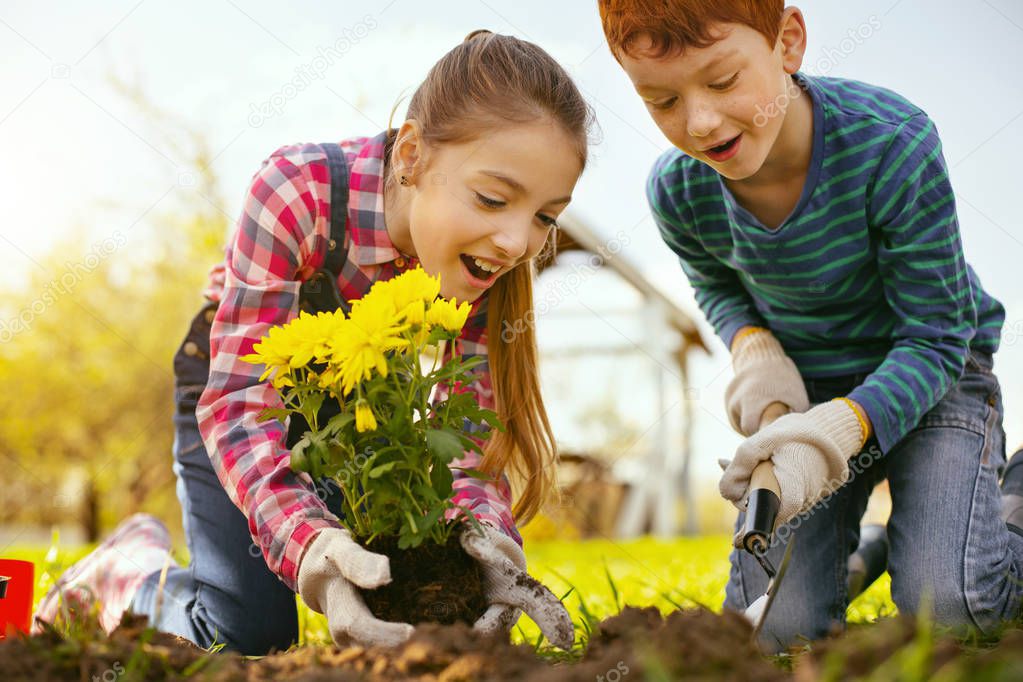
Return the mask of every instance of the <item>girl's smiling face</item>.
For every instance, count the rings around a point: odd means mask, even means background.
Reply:
[[[790,76],[800,67],[805,46],[805,28],[801,14],[795,7],[785,11],[778,39],[772,46],[761,33],[743,24],[723,24],[713,27],[717,41],[706,47],[688,47],[683,51],[657,56],[649,36],[638,36],[627,52],[619,55],[622,65],[657,126],[672,143],[688,155],[709,165],[722,176],[732,180],[744,180],[756,174],[770,158],[780,136],[784,136],[785,113],[796,89]]]
[[[440,275],[442,296],[472,302],[512,268],[535,257],[540,252],[568,203],[583,166],[576,142],[556,122],[546,117],[530,123],[513,123],[466,142],[444,143],[428,146],[420,139],[416,121],[406,121],[399,131],[391,163],[393,180],[405,175],[408,187],[395,182],[385,190],[386,223],[389,234],[397,249],[418,258],[424,269],[432,275]]]

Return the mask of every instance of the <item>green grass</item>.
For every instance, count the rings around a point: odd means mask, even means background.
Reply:
[[[584,644],[589,626],[619,612],[623,605],[655,606],[663,612],[700,605],[715,611],[721,611],[729,569],[728,554],[731,536],[720,535],[666,540],[648,538],[626,541],[591,540],[572,542],[534,542],[527,545],[530,572],[560,596],[572,589],[565,602],[577,626],[577,644]],[[892,615],[896,610],[890,599],[890,582],[886,575],[850,605],[848,615],[850,622],[871,622],[881,615]],[[512,638],[533,643],[540,631],[528,617],[522,617]]]
[[[666,540],[647,538],[620,542],[604,540],[568,541],[531,541],[526,545],[530,572],[564,600],[577,626],[577,650],[584,646],[593,627],[600,621],[619,612],[624,605],[655,606],[665,613],[679,607],[704,606],[715,611],[720,611],[728,574],[728,535]],[[5,550],[5,557],[30,560],[36,564],[37,585],[35,599],[40,600],[63,569],[90,551],[91,547],[63,548],[57,542],[55,547],[16,547]],[[868,622],[895,612],[890,596],[890,582],[886,575],[850,605],[848,616],[850,622]],[[310,610],[299,600],[301,643],[326,644],[331,640],[324,617]],[[512,639],[546,649],[538,627],[525,615],[513,631]]]

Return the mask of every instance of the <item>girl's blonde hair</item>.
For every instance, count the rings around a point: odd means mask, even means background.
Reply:
[[[418,121],[420,138],[428,145],[465,142],[512,123],[529,123],[547,116],[561,125],[575,142],[581,165],[585,166],[593,113],[565,70],[544,50],[532,43],[478,29],[436,63],[411,98],[406,118]],[[499,278],[487,293],[487,332],[489,360],[496,412],[506,427],[505,432],[494,430],[485,445],[481,470],[492,477],[507,473],[518,495],[513,512],[520,523],[528,521],[552,495],[556,494],[556,445],[540,390],[536,341],[531,321],[534,262],[525,262]],[[508,341],[503,334],[508,328],[515,331]]]

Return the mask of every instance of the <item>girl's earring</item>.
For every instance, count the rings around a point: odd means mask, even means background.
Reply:
[[[408,186],[409,182],[407,176],[403,175],[401,175],[399,181],[402,186]]]

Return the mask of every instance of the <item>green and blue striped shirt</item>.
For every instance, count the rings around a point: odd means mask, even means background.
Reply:
[[[812,96],[814,128],[811,163],[797,207],[776,230],[769,230],[737,202],[715,170],[674,148],[661,156],[653,168],[646,188],[655,221],[665,242],[678,256],[702,311],[728,347],[737,329],[746,325],[769,327],[806,378],[816,378],[868,373],[867,379],[848,396],[863,406],[872,422],[881,450],[887,453],[937,403],[962,374],[969,350],[996,352],[1005,315],[1001,303],[985,292],[974,270],[965,262],[953,193],[935,125],[924,112],[892,91],[852,80],[812,77],[799,73],[794,78]]]

